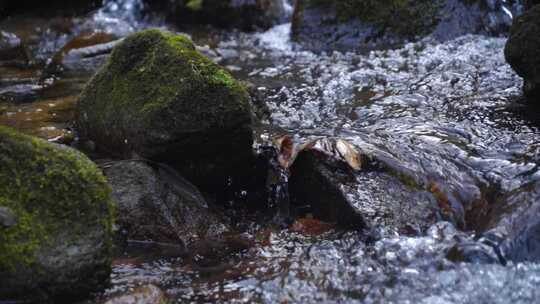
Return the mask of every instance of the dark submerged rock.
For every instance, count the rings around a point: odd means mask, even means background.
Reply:
[[[188,38],[155,30],[147,30],[128,37],[114,49],[108,62],[90,81],[79,98],[77,126],[83,139],[92,139],[96,144],[98,149],[129,157],[134,153],[145,158],[172,165],[196,185],[210,188],[223,186],[230,176],[240,175],[251,168],[253,135],[252,130],[252,113],[247,90],[227,72],[196,51],[194,46]]]
[[[406,41],[413,40],[430,35],[436,39],[443,41],[449,40],[468,33],[495,35],[500,35],[506,33],[512,21],[510,17],[504,13],[499,3],[492,1],[430,0],[412,1],[403,1],[399,0],[385,1],[346,0],[342,1],[308,0],[298,0],[296,4],[293,16],[292,28],[293,38],[305,47],[316,51],[384,48],[390,46],[396,46]]]
[[[117,204],[117,224],[127,238],[132,240],[180,243],[188,246],[195,241],[208,238],[217,237],[228,228],[210,208],[200,192],[171,168],[163,165],[141,161],[119,161],[102,165],[113,191]]]
[[[110,189],[98,168],[82,154],[69,148],[48,143],[42,140],[19,134],[4,127],[0,127],[0,210],[2,221],[0,232],[0,299],[44,299],[61,298],[65,300],[82,297],[101,288],[108,282],[110,270],[112,212],[113,207]]]
[[[519,75],[524,78],[524,83],[523,90],[526,97],[532,101],[534,101],[540,98],[540,8],[539,4],[523,14],[515,20],[512,26],[509,38],[505,48],[505,58],[515,71]]]

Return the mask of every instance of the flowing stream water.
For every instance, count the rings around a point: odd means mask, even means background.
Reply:
[[[537,114],[518,103],[522,81],[505,62],[503,54],[505,39],[468,35],[443,43],[427,39],[392,50],[382,50],[365,53],[337,52],[317,54],[303,50],[289,39],[290,24],[281,24],[261,33],[250,33],[198,30],[189,33],[204,53],[242,79],[254,84],[267,101],[271,114],[262,137],[287,134],[302,138],[332,136],[346,139],[361,151],[382,160],[400,172],[406,172],[418,185],[425,186],[435,183],[455,200],[465,204],[481,200],[491,203],[521,193],[519,204],[535,209],[538,199],[530,188],[540,178],[539,163],[540,136]],[[245,224],[243,234],[256,244],[244,252],[229,256],[221,272],[206,272],[192,267],[181,258],[169,255],[159,249],[129,250],[115,261],[111,288],[99,297],[120,293],[142,284],[152,283],[161,287],[172,300],[200,303],[310,303],[318,301],[328,303],[533,303],[540,299],[540,263],[526,253],[523,259],[502,258],[503,262],[473,263],[448,261],[446,252],[458,242],[470,242],[479,245],[482,238],[492,239],[506,231],[499,226],[472,222],[463,215],[461,227],[442,221],[414,236],[381,229],[376,236],[329,227],[320,233],[307,234],[295,229],[262,229],[255,223]],[[109,1],[95,13],[69,21],[71,33],[62,33],[54,21],[32,17],[3,21],[0,28],[34,40],[35,68],[1,68],[0,95],[0,122],[53,141],[70,134],[70,123],[77,94],[98,65],[94,60],[54,76],[44,73],[42,68],[68,40],[90,28],[123,36],[139,29],[156,26],[176,30],[156,18],[146,18],[140,14],[143,6],[139,0],[127,1]],[[359,180],[358,185],[347,190],[356,201],[371,201],[369,180]]]

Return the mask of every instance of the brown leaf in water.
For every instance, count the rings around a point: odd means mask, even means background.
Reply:
[[[334,228],[332,224],[327,223],[320,221],[316,219],[308,218],[302,218],[296,220],[291,227],[290,231],[299,233],[306,236],[318,236],[323,234],[329,231]]]

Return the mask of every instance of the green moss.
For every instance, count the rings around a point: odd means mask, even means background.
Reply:
[[[75,242],[84,235],[89,226],[99,224],[109,237],[112,226],[112,207],[110,190],[105,179],[93,163],[80,153],[74,150],[54,145],[39,139],[20,134],[0,125],[0,206],[9,207],[17,216],[17,225],[3,229],[0,235],[0,273],[13,270],[19,267],[26,269],[35,265],[37,253],[43,248],[52,244],[58,234],[68,232],[66,242]],[[106,239],[107,246],[111,246],[110,239]]]

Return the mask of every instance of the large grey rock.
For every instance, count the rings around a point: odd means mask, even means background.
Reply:
[[[105,173],[113,190],[113,194],[117,203],[117,219],[116,223],[124,232],[126,237],[131,240],[181,243],[188,246],[198,240],[217,237],[227,230],[227,226],[223,222],[210,208],[200,192],[191,184],[172,169],[163,165],[141,161],[120,161],[103,165]]]
[[[318,0],[298,0],[294,11],[292,25],[293,38],[306,48],[317,51],[340,50],[361,50],[394,46],[430,35],[437,40],[445,41],[466,34],[504,35],[510,27],[512,20],[502,7],[502,3],[492,0],[475,0],[471,1],[453,0],[383,1],[346,0],[340,1]],[[508,8],[515,11],[519,10],[517,5]]]

